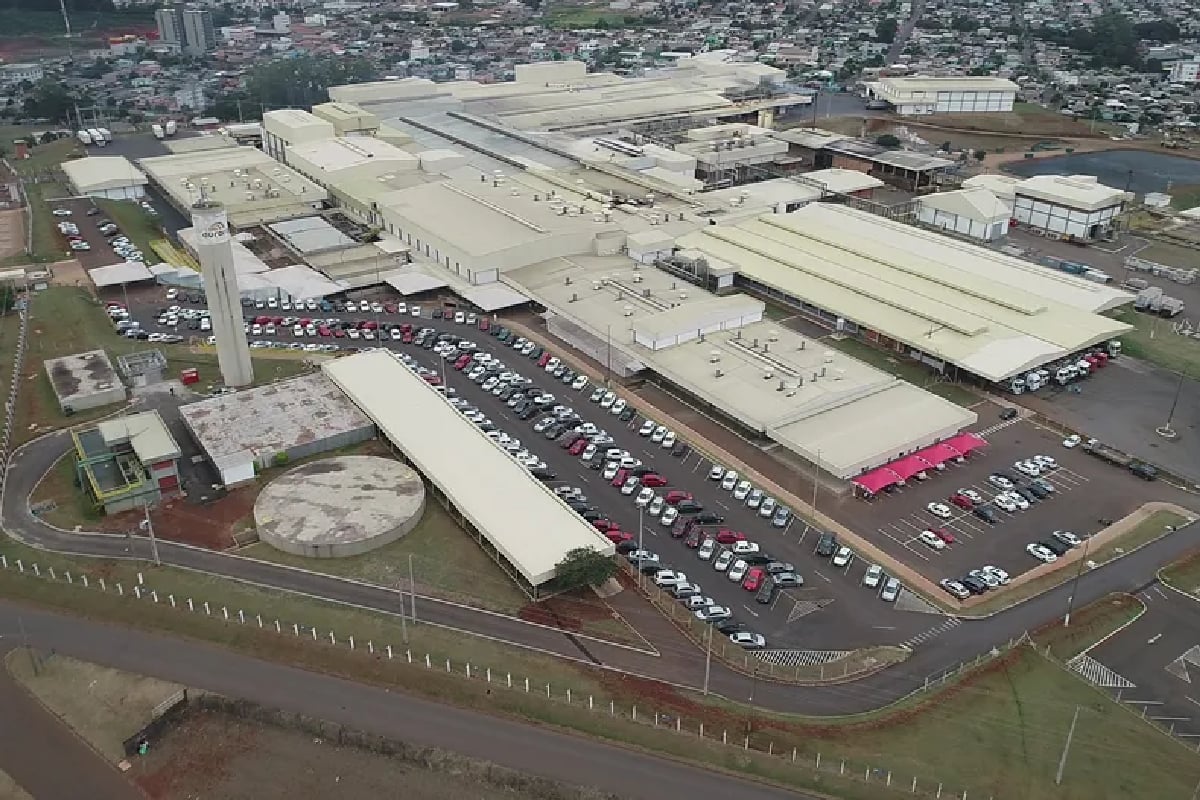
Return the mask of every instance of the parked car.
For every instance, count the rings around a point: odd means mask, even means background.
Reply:
[[[868,567],[862,579],[862,584],[867,587],[874,589],[878,587],[885,576],[883,569],[880,565],[874,564]]]
[[[898,597],[901,587],[899,580],[893,577],[889,577],[885,582],[883,587],[880,592],[880,598],[886,602],[894,602]]]

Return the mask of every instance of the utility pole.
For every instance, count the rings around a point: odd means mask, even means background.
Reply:
[[[639,553],[644,550],[643,537],[644,530],[643,517],[644,508],[639,505],[638,514],[638,547]],[[640,559],[637,564],[638,568],[638,581],[639,589],[643,588],[643,578],[644,574],[641,569],[642,563]]]
[[[148,499],[144,504],[144,510],[145,518],[140,527],[148,533],[151,546],[153,561],[156,566],[161,566],[161,563],[154,530],[150,514]]]
[[[707,625],[706,651],[705,668],[703,687],[703,695],[708,696],[711,664],[713,625]]]
[[[415,584],[413,562],[413,555],[411,552],[408,556],[411,608],[412,620],[415,625],[417,618],[415,600]]]
[[[1074,732],[1081,707],[1076,706],[1071,724],[1069,728],[1064,746],[1055,779],[1055,785],[1061,785],[1064,772]]]
[[[1064,619],[1063,626],[1068,628],[1078,585],[1084,566],[1087,561],[1087,556],[1090,545],[1090,535],[1084,542],[1084,549],[1075,575],[1073,580],[1066,613]]]

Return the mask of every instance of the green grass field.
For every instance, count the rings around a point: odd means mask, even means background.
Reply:
[[[626,27],[626,17],[635,15],[629,12],[612,10],[602,5],[591,6],[583,5],[553,5],[546,10],[543,21],[546,26],[551,28],[572,29],[595,28],[600,22],[612,28]]]
[[[153,240],[164,238],[161,227],[155,217],[148,214],[136,202],[129,200],[97,200],[96,204],[101,210],[103,214],[114,221],[125,235],[144,253],[149,254],[153,252],[150,244]]]
[[[1175,588],[1200,600],[1200,551],[1197,551],[1162,568],[1159,573],[1161,578]]]
[[[1172,321],[1152,315],[1139,313],[1127,307],[1113,312],[1112,317],[1133,326],[1133,330],[1121,334],[1123,352],[1177,373],[1182,373],[1193,379],[1200,379],[1200,343],[1176,334],[1172,327]]]
[[[936,374],[924,366],[915,362],[887,352],[854,338],[836,339],[832,337],[825,337],[822,342],[859,360],[926,390],[960,406],[969,407],[977,404],[981,398],[964,385],[940,380]]]

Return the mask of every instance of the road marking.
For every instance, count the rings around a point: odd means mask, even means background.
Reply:
[[[1074,671],[1090,683],[1098,687],[1105,688],[1132,689],[1137,688],[1135,684],[1085,653],[1073,658],[1067,662],[1068,668]]]
[[[816,666],[840,660],[849,655],[850,651],[783,650],[766,650],[757,652],[757,659],[769,664],[788,667]]]
[[[924,631],[908,639],[901,643],[902,646],[913,647],[933,639],[939,636],[943,633],[956,627],[962,623],[957,617],[947,617],[943,622]]]
[[[727,511],[730,511],[729,506],[728,506],[720,501],[715,501],[715,504],[720,507]]]
[[[873,626],[873,629],[880,630],[896,630],[896,626]]]
[[[1147,640],[1147,644],[1155,644],[1164,634],[1160,633],[1153,636]]]
[[[747,605],[743,604],[743,608],[749,613],[756,618],[760,616],[755,610],[751,608]]]
[[[828,583],[832,582],[830,578],[827,577],[817,570],[812,571],[819,577],[824,580]]]

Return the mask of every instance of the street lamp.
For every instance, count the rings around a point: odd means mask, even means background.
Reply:
[[[1075,575],[1073,580],[1066,613],[1064,617],[1064,626],[1068,628],[1079,581],[1084,567],[1087,561],[1087,557],[1091,536],[1084,540],[1084,549]]]
[[[1165,423],[1156,429],[1156,433],[1166,439],[1174,439],[1178,437],[1178,432],[1172,427],[1173,417],[1176,410],[1184,385],[1186,378],[1184,373],[1180,372],[1176,390]]]

